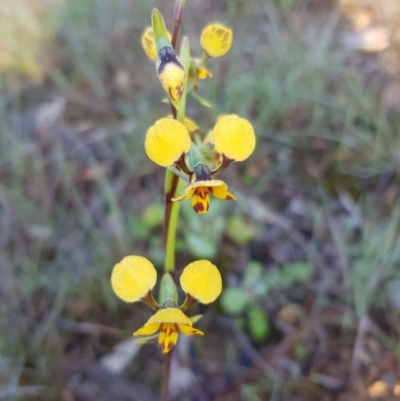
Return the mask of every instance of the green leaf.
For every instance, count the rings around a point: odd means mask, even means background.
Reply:
[[[223,291],[220,299],[220,303],[222,308],[226,313],[231,314],[238,314],[242,313],[245,309],[248,303],[248,298],[246,293],[243,289],[237,288],[228,288]]]
[[[190,94],[197,102],[203,106],[208,108],[212,108],[212,106],[210,102],[203,98],[198,95],[192,91]]]
[[[311,265],[305,262],[296,262],[283,266],[282,272],[290,284],[297,282],[302,282],[308,280],[311,276],[313,270]]]
[[[161,224],[163,220],[164,211],[162,206],[158,204],[153,204],[146,208],[143,215],[143,220],[147,227],[152,228],[153,228]]]
[[[263,269],[262,265],[260,263],[255,261],[251,261],[248,265],[245,271],[244,277],[242,282],[242,286],[246,288],[252,287],[259,283],[259,282],[262,277]]]
[[[262,341],[267,337],[270,332],[270,325],[267,313],[256,305],[251,305],[247,312],[248,321],[248,325],[252,339],[256,341]]]
[[[212,240],[208,238],[203,237],[194,233],[188,233],[186,236],[186,241],[189,248],[191,254],[195,257],[201,258],[210,259],[214,258],[217,252],[217,244]]]
[[[225,231],[228,237],[233,241],[240,245],[245,244],[249,242],[255,237],[256,233],[256,229],[253,225],[246,222],[243,217],[236,216],[229,219],[226,225]]]

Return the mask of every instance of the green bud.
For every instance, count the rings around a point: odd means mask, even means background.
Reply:
[[[191,146],[188,153],[186,154],[185,161],[188,167],[192,172],[198,164],[206,164],[206,161],[203,155],[197,146],[192,142]]]
[[[160,289],[160,303],[162,308],[171,307],[177,307],[178,303],[178,294],[177,289],[171,274],[167,272],[163,276],[161,280]]]
[[[153,9],[152,16],[152,25],[157,51],[158,53],[160,49],[167,46],[172,48],[172,46],[169,40],[168,39],[167,33],[167,29],[163,18],[161,14],[157,9]]]

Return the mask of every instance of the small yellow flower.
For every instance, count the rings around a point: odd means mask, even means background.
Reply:
[[[206,26],[203,30],[200,37],[200,42],[202,47],[207,54],[211,57],[219,57],[225,55],[230,49],[232,44],[233,38],[233,31],[230,29],[218,23],[214,23]]]
[[[151,262],[145,258],[140,256],[126,256],[120,263],[116,264],[112,272],[111,281],[112,287],[117,296],[126,302],[135,302],[145,297],[149,291],[153,288],[156,282],[157,276],[156,270]]]
[[[143,257],[137,256],[127,256],[114,267],[111,278],[112,287],[117,296],[127,302],[135,302],[143,299],[147,304],[158,311],[146,322],[144,326],[133,333],[134,336],[142,336],[147,337],[159,332],[158,341],[163,353],[169,352],[175,345],[178,339],[178,332],[187,335],[205,335],[202,331],[192,327],[194,322],[198,321],[199,316],[189,318],[183,312],[195,302],[206,304],[213,302],[220,295],[222,288],[222,280],[218,268],[206,259],[193,262],[184,268],[180,280],[182,288],[186,293],[185,302],[178,308],[176,304],[177,299],[173,294],[177,295],[176,288],[171,275],[167,272],[163,277],[165,285],[169,285],[165,289],[165,298],[161,306],[152,298],[151,290],[156,282],[156,270],[150,261]]]
[[[167,353],[176,345],[178,338],[178,330],[183,334],[191,336],[192,335],[203,335],[205,334],[201,331],[192,327],[192,322],[179,308],[167,308],[159,310],[147,321],[143,327],[133,333],[134,336],[149,336],[159,332],[158,343],[163,353]]]
[[[228,186],[222,180],[213,180],[209,174],[197,173],[196,175],[196,169],[203,166],[197,166],[189,184],[182,195],[176,198],[172,198],[172,201],[182,201],[191,198],[191,204],[196,213],[201,214],[205,214],[209,210],[210,202],[210,194],[219,199],[226,200],[236,200],[235,196],[228,192]]]
[[[212,78],[213,76],[211,72],[206,66],[203,65],[201,66],[196,67],[197,77],[199,79],[205,79]]]
[[[230,159],[236,161],[242,161],[249,157],[254,150],[256,142],[255,134],[252,125],[246,120],[241,118],[236,115],[229,115],[219,118],[213,130],[214,136],[214,145],[216,150]]]
[[[178,160],[183,154],[189,151],[191,144],[191,140],[187,129],[183,124],[176,120],[169,118],[160,118],[147,132],[145,142],[145,149],[148,156],[152,161],[161,166],[168,167]]]

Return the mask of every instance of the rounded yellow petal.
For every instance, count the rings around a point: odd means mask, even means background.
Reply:
[[[148,26],[143,32],[141,38],[141,42],[143,49],[145,52],[148,58],[154,61],[157,59],[157,53],[154,36],[153,30],[151,26]],[[171,36],[170,32],[167,32],[168,39],[171,40]]]
[[[181,324],[192,326],[192,322],[180,309],[176,308],[164,308],[166,309],[161,309],[156,312],[147,322],[145,326],[152,324],[172,323]]]
[[[233,31],[229,28],[217,23],[215,23],[206,26],[203,30],[200,37],[200,42],[202,47],[209,56],[214,57],[219,57],[225,55],[230,49],[232,44],[233,38]]]
[[[187,293],[203,304],[207,304],[212,302],[220,295],[222,288],[222,281],[220,273],[217,267],[207,260],[200,260],[187,265],[180,278],[181,288]]]
[[[157,276],[156,270],[150,261],[143,257],[134,255],[136,256],[127,256],[119,263],[114,266],[111,277],[111,281],[112,287],[117,296],[126,302],[136,302],[145,296],[154,286],[156,282]]]
[[[191,144],[191,140],[188,132],[185,126],[176,120],[168,118],[160,118],[147,132],[145,142],[145,149],[148,156],[152,161],[161,166],[168,167],[178,160],[181,155],[189,151]]]
[[[254,150],[256,142],[255,134],[252,126],[250,122],[235,115],[230,115],[219,118],[214,128],[214,141],[215,149],[229,158],[236,161],[242,161],[249,157]]]

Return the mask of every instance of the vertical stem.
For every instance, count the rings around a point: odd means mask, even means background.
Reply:
[[[164,360],[163,380],[162,384],[161,395],[161,401],[168,401],[169,399],[169,382],[171,367],[173,348],[170,352],[165,355]]]
[[[168,224],[166,241],[165,270],[167,272],[173,273],[175,269],[175,245],[177,226],[180,207],[180,202],[172,202],[171,198],[181,191],[182,187],[183,180],[179,180],[179,177],[170,172],[167,172],[172,174],[173,178],[173,184],[176,183],[174,191],[171,197],[167,198],[168,195],[166,195],[166,205],[169,209],[169,219]]]
[[[181,21],[183,11],[184,3],[185,5],[185,0],[177,0],[175,4],[174,13],[174,22],[173,33],[171,43],[173,48],[175,49],[176,45],[179,28]]]
[[[175,244],[176,232],[180,206],[179,203],[173,203],[172,199],[180,189],[182,183],[178,176],[174,175],[171,171],[167,170],[165,182],[165,202],[164,225],[164,241],[166,253],[165,258],[165,271],[173,274],[175,267]],[[163,379],[161,393],[161,401],[169,401],[169,387],[171,367],[172,355],[173,349],[164,357],[164,366]],[[171,103],[171,109],[173,118],[183,122],[185,115],[186,98],[187,94],[188,71],[188,62],[184,63],[185,73],[184,91],[178,111]],[[171,45],[175,48],[185,0],[176,0],[174,12],[174,25]],[[189,54],[189,66],[190,64],[190,52],[188,48],[186,52]]]

